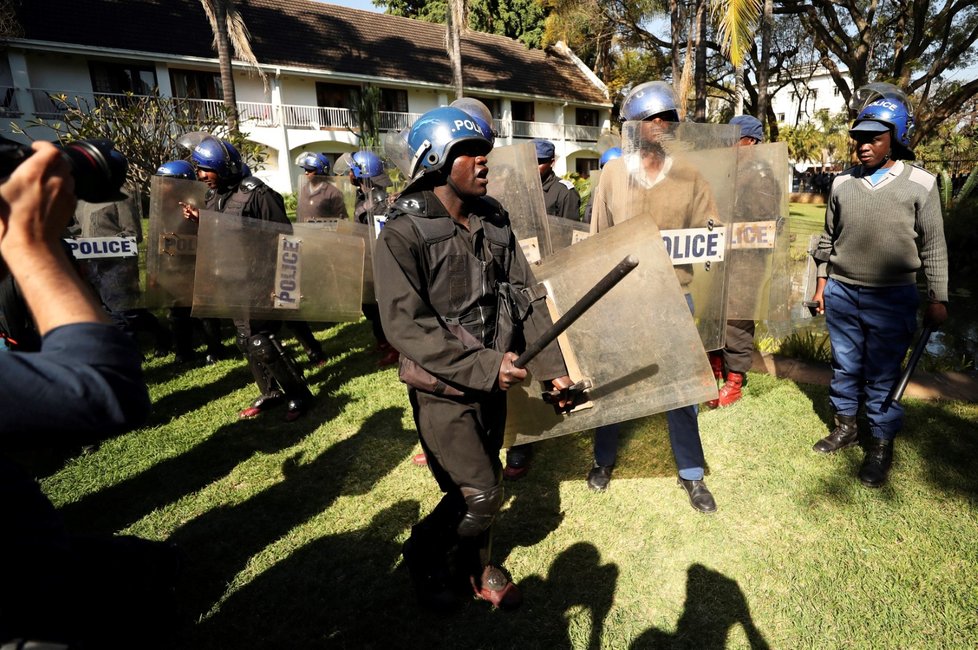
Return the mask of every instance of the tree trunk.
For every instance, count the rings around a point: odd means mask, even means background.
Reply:
[[[695,91],[694,122],[706,122],[706,103],[707,69],[706,64],[707,54],[705,42],[706,38],[707,16],[705,0],[697,0],[695,17],[696,21],[695,52]]]
[[[735,85],[734,90],[735,100],[734,115],[742,115],[744,112],[744,80],[745,68],[742,62],[735,67]]]
[[[771,39],[771,32],[773,21],[773,0],[765,0],[760,28],[761,34],[760,60],[757,71],[757,116],[764,126],[768,123],[769,94],[768,88]],[[777,131],[772,130],[772,135]]]
[[[452,82],[456,92],[456,99],[463,97],[463,83],[461,49],[461,34],[464,27],[464,17],[465,11],[464,0],[450,0],[447,15],[447,30],[446,34],[448,54],[452,71]]]
[[[217,35],[217,46],[223,97],[224,104],[228,111],[228,126],[230,133],[235,134],[239,133],[239,124],[236,100],[236,95],[232,70],[231,45],[227,21],[227,7],[224,0],[216,0],[213,4],[216,19]]]
[[[681,8],[678,0],[669,0],[669,6],[671,26],[671,38],[672,48],[671,52],[672,64],[672,76],[674,92],[678,98],[680,95],[680,80],[682,76],[682,60],[680,50],[680,45],[683,35],[683,23],[681,13]]]

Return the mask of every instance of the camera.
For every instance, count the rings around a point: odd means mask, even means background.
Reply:
[[[75,183],[75,193],[78,198],[88,202],[95,203],[119,200],[125,196],[119,191],[126,178],[128,163],[125,157],[114,149],[114,144],[108,140],[78,140],[62,147],[62,154],[69,164]],[[0,178],[7,178],[20,163],[35,152],[30,147],[0,136]]]

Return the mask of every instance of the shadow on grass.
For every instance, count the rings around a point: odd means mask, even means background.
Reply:
[[[229,423],[219,428],[186,452],[159,462],[137,475],[61,507],[61,512],[69,528],[79,533],[111,533],[122,529],[155,510],[201,489],[227,474],[241,462],[257,453],[274,453],[296,444],[317,429],[321,423],[337,416],[347,405],[350,397],[333,392],[351,379],[371,371],[365,358],[357,363],[350,360],[317,369],[317,375],[327,376],[326,382],[318,384],[318,394],[309,411],[294,423],[282,423],[283,409],[274,410],[254,420]],[[252,378],[246,366],[242,363],[214,384],[177,391],[154,403],[151,423],[171,419],[193,411],[242,387],[251,385]],[[366,334],[367,327],[344,327],[323,343],[327,358],[355,348],[358,340]]]
[[[378,514],[366,528],[317,540],[295,552],[243,588],[232,594],[215,614],[198,625],[193,633],[193,643],[184,646],[211,650],[247,648],[522,648],[565,648],[582,646],[572,641],[566,615],[574,607],[584,607],[592,623],[586,648],[600,648],[606,618],[612,606],[618,575],[615,564],[601,564],[598,550],[589,543],[577,543],[562,552],[553,562],[546,577],[532,576],[520,583],[528,602],[517,612],[492,611],[487,604],[473,600],[452,615],[436,615],[417,608],[410,580],[400,558],[400,546],[395,539],[418,518],[418,502],[403,500]]]
[[[688,648],[700,650],[721,650],[727,647],[727,638],[730,631],[736,625],[742,625],[752,650],[766,649],[770,647],[761,632],[754,624],[746,598],[737,582],[716,571],[699,564],[692,564],[687,571],[687,580],[685,608],[678,622],[674,634],[654,628],[647,630],[632,643],[631,648],[635,650],[674,648]]]
[[[350,400],[347,396],[329,394],[349,379],[337,374],[320,387],[319,396],[305,415],[294,423],[284,423],[281,419],[284,409],[273,410],[253,420],[232,422],[224,425],[184,453],[161,461],[137,475],[61,507],[61,512],[69,527],[78,532],[114,532],[122,529],[153,511],[201,489],[227,474],[241,462],[257,453],[270,454],[294,445],[316,430],[321,423],[337,416]],[[199,390],[211,400],[221,397],[229,391],[220,381],[212,390]]]
[[[412,451],[414,444],[413,436],[402,428],[403,408],[388,408],[372,414],[363,424],[357,434],[334,444],[316,458],[301,465],[292,457],[283,464],[284,479],[240,504],[215,508],[199,516],[175,531],[168,540],[180,546],[190,559],[181,606],[185,609],[187,621],[195,621],[215,604],[252,556],[259,553],[294,529],[325,510],[340,496],[367,493]],[[338,596],[347,597],[341,582],[335,585]],[[349,564],[350,571],[354,571],[357,565]]]
[[[978,477],[973,470],[978,454],[978,431],[973,420],[956,415],[953,407],[945,403],[912,400],[905,405],[905,416],[903,429],[896,439],[891,480],[901,480],[901,454],[918,454],[922,466],[921,475],[939,492],[954,492],[973,500],[978,498]],[[864,454],[860,449],[848,449],[832,455],[846,457],[845,470],[839,474],[838,480],[824,482],[822,490],[826,495],[840,497],[850,494],[854,486],[859,487],[856,476]],[[828,391],[826,387],[798,384],[799,388],[812,400],[813,408],[825,425],[825,436],[834,427],[833,412],[828,401]],[[871,437],[863,414],[859,416],[860,442],[864,446]],[[881,498],[889,498],[894,495],[886,486],[880,492]]]
[[[182,647],[200,649],[356,647],[369,647],[373,639],[383,637],[401,640],[389,647],[404,647],[410,636],[405,628],[417,614],[408,606],[414,594],[403,570],[394,571],[402,549],[395,539],[418,518],[419,505],[416,501],[402,500],[377,514],[366,527],[318,539],[295,551],[230,596],[215,614],[187,632],[190,637]]]
[[[894,471],[899,471],[901,447],[915,450],[924,464],[922,471],[925,478],[940,492],[953,491],[972,500],[978,499],[978,476],[975,472],[975,464],[978,457],[978,428],[973,420],[962,418],[940,404],[915,402],[907,406],[904,433],[896,439]]]

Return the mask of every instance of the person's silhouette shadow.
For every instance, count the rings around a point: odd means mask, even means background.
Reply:
[[[742,624],[752,650],[767,650],[769,646],[759,629],[753,623],[747,601],[737,582],[700,564],[692,564],[687,571],[687,592],[685,608],[678,622],[675,633],[671,634],[655,628],[649,629],[634,641],[631,648],[635,650],[668,648],[672,649],[685,648],[700,650],[721,650],[726,647],[726,642],[730,629],[737,624]]]

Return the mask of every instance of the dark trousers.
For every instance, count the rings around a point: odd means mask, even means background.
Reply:
[[[484,491],[500,484],[502,467],[499,459],[506,419],[506,393],[489,393],[479,400],[449,398],[409,389],[409,397],[422,447],[428,460],[428,466],[444,495],[436,508],[412,528],[412,538],[428,563],[439,564],[453,547],[458,545],[460,551],[458,561],[473,576],[488,562],[491,529],[473,538],[461,538],[456,530],[467,510],[462,487]]]
[[[916,328],[916,315],[919,299],[915,285],[888,287],[866,287],[848,284],[829,279],[824,292],[825,315],[832,351],[833,376],[830,385],[830,401],[837,414],[856,416],[860,402],[864,404],[872,435],[877,438],[892,440],[902,427],[904,409],[895,401],[884,413],[882,405],[891,388],[900,375],[901,367]]]
[[[726,341],[723,351],[723,360],[726,371],[744,374],[751,369],[754,345],[755,323],[751,320],[731,320],[726,323],[725,333]]]

